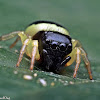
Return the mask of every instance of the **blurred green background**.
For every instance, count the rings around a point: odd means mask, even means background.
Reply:
[[[28,24],[38,20],[47,20],[56,22],[66,27],[69,31],[72,37],[76,39],[80,40],[83,46],[87,52],[90,61],[94,79],[95,80],[91,81],[89,80],[87,72],[82,62],[79,68],[77,78],[75,79],[72,78],[74,68],[75,64],[74,64],[70,67],[66,68],[67,73],[66,76],[59,75],[47,72],[40,71],[35,69],[33,73],[29,71],[30,60],[25,56],[24,57],[21,63],[20,68],[16,69],[15,66],[19,55],[20,54],[15,52],[15,50],[20,50],[21,46],[21,42],[18,42],[18,43],[14,48],[10,50],[9,47],[12,42],[16,39],[14,39],[7,41],[0,41],[0,97],[1,97],[5,96],[10,97],[11,100],[28,100],[26,99],[33,100],[66,100],[66,99],[70,100],[74,99],[75,100],[99,100],[100,98],[100,85],[99,87],[100,81],[100,53],[99,55],[100,49],[100,16],[100,0],[15,0],[0,0],[0,35],[6,34],[10,32],[20,30],[24,30]],[[47,82],[47,86],[45,88],[38,80],[42,78]],[[23,75],[27,75],[27,74],[32,76],[33,78],[32,80],[27,80],[23,79]],[[34,73],[37,73],[37,77],[34,77]],[[53,87],[52,83],[53,81],[54,85]]]

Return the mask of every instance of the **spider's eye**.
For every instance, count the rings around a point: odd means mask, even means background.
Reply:
[[[60,51],[65,51],[66,49],[66,44],[62,43],[59,45]]]
[[[70,51],[72,48],[72,44],[68,44],[68,47],[67,47]]]
[[[51,44],[51,48],[55,50],[57,49],[58,43],[56,42],[52,42]]]
[[[46,41],[46,44],[50,44],[50,40],[46,39],[45,43]]]

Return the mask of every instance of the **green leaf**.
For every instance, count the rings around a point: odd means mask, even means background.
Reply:
[[[100,96],[99,94],[100,92],[100,85],[99,87],[100,81],[100,53],[99,55],[100,49],[100,45],[99,47],[100,39],[100,28],[99,30],[100,24],[100,10],[100,5],[99,7],[100,1],[98,0],[93,1],[87,0],[77,0],[73,1],[69,0],[52,0],[48,1],[44,0],[43,1],[39,0],[35,1],[33,0],[27,1],[29,0],[18,0],[16,1],[12,0],[8,1],[2,0],[0,2],[0,35],[2,35],[13,31],[24,30],[26,26],[34,21],[39,20],[50,20],[61,24],[67,28],[69,29],[71,37],[80,40],[87,53],[91,63],[92,72],[94,80],[89,80],[89,77],[87,71],[84,66],[83,62],[82,62],[78,71],[77,78],[75,79],[72,78],[74,69],[75,63],[69,67],[66,68],[66,73],[65,75],[61,75],[55,74],[51,72],[45,72],[38,69],[37,68],[37,63],[33,72],[32,73],[29,69],[30,63],[30,58],[28,58],[25,54],[19,68],[15,67],[19,56],[19,52],[21,47],[21,42],[17,42],[19,43],[12,49],[8,49],[12,42],[16,39],[15,38],[8,41],[0,41],[0,98],[3,98],[3,96],[10,97],[10,100],[53,100],[74,100],[99,100]],[[25,77],[25,75],[30,76],[30,79]]]

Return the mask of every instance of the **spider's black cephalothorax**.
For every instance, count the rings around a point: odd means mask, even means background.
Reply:
[[[45,70],[46,69],[47,71],[58,72],[59,72],[60,69],[64,67],[64,66],[71,58],[69,55],[68,57],[64,59],[64,57],[70,53],[71,53],[72,49],[72,47],[71,38],[69,36],[61,34],[58,32],[46,31],[48,32],[42,32],[42,35],[40,40],[39,41],[39,48],[41,52],[40,51],[40,55],[42,59],[42,64]]]

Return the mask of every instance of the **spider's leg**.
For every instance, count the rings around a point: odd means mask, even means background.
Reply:
[[[31,61],[30,70],[33,70],[34,64],[36,58],[36,54],[38,49],[38,40],[33,40],[32,46],[33,46],[32,52],[32,56]]]
[[[1,36],[0,37],[0,41],[3,41],[8,40],[15,37],[16,36],[20,33],[25,33],[22,31],[14,31],[16,32],[12,32],[8,34]]]
[[[81,43],[77,40],[73,39],[72,40],[73,48],[72,52],[68,55],[69,57],[70,55],[71,59],[65,66],[69,66],[70,65],[76,60],[76,64],[73,76],[73,78],[75,78],[80,64],[81,60],[81,55],[83,59],[85,64],[88,71],[89,77],[91,80],[93,79],[91,70],[90,63],[86,54],[86,53],[82,47]]]
[[[19,33],[24,34],[24,31],[14,31],[16,32],[12,32],[8,34],[1,36],[0,37],[0,41],[3,41],[8,40],[17,36],[18,36]],[[13,42],[15,43],[11,44],[10,48],[13,48],[20,39],[20,37],[16,37],[18,38]]]
[[[10,48],[13,48],[20,39],[20,37],[17,37],[15,41],[10,45]]]
[[[25,49],[28,44],[29,44],[30,40],[31,39],[26,39],[23,44],[22,48],[21,48],[19,57],[18,61],[16,65],[16,67],[18,67],[22,59],[24,52],[25,54]]]
[[[81,55],[80,57],[81,52],[79,48],[77,46],[76,49],[76,63],[74,71],[73,78],[75,78],[77,74],[78,69],[81,61]]]
[[[92,81],[92,78],[93,80],[92,73],[89,60],[88,59],[86,53],[83,48],[79,47],[79,48],[81,51],[81,55],[83,59],[85,64],[88,71],[89,77]]]

